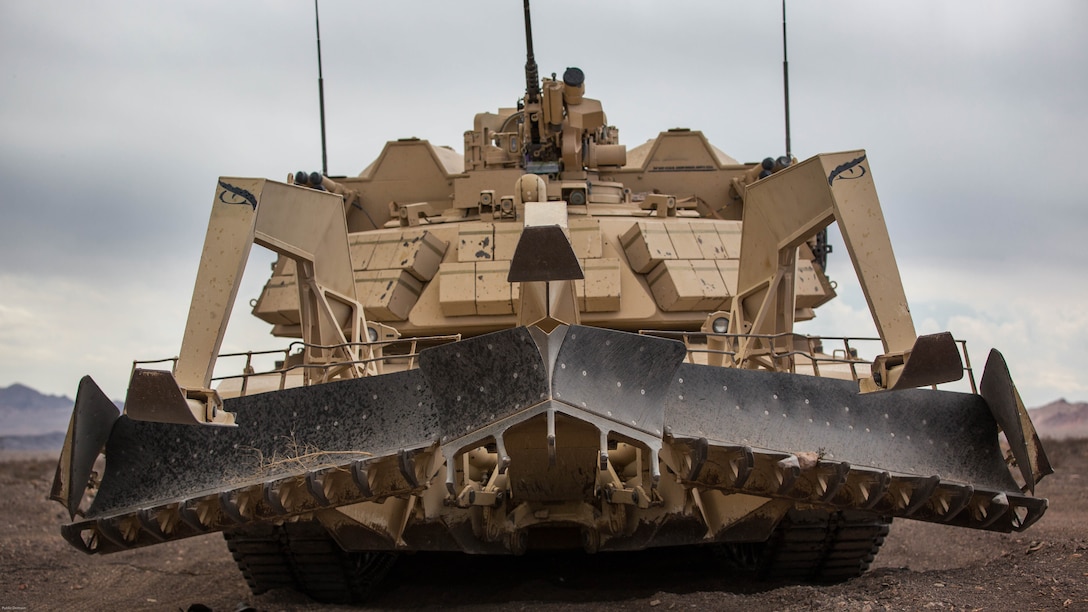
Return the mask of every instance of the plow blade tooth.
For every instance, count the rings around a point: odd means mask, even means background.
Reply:
[[[61,530],[62,537],[74,547],[81,551],[89,554],[95,551],[93,544],[86,541],[83,537],[84,530],[81,527],[81,523],[71,523],[62,525]]]
[[[691,459],[691,465],[688,470],[687,479],[691,481],[697,480],[703,472],[703,468],[706,464],[707,457],[709,454],[709,444],[704,437],[688,441],[688,455]]]
[[[114,520],[101,520],[95,525],[97,534],[100,538],[104,538],[117,549],[130,548],[135,542],[134,538],[131,543],[124,536]]]
[[[826,502],[833,498],[847,481],[851,467],[849,463],[839,463],[831,464],[831,469],[827,470],[824,476],[820,477],[822,492],[819,498],[820,501]]]
[[[352,480],[363,497],[368,499],[374,497],[370,484],[368,473],[368,460],[356,460],[351,463],[351,470]]]
[[[287,514],[287,512],[280,500],[280,496],[278,488],[274,482],[266,482],[262,484],[262,491],[264,500],[272,509],[272,511],[281,514]]]
[[[308,474],[289,477],[281,480],[278,487],[280,502],[289,515],[297,514],[317,509],[320,505],[310,489]]]
[[[852,473],[853,478],[848,481],[848,488],[852,489],[855,495],[854,506],[863,509],[870,510],[879,504],[890,487],[891,478],[888,472],[869,469],[855,469]]]
[[[178,504],[179,519],[193,530],[197,534],[209,532],[209,528],[200,519],[200,517],[195,507],[197,500],[184,500]]]
[[[969,503],[974,495],[974,488],[968,485],[960,487],[949,487],[950,491],[947,493],[947,497],[943,497],[942,505],[943,511],[938,513],[941,522],[952,524]]]
[[[73,411],[49,498],[61,503],[69,511],[70,517],[74,519],[86,490],[95,461],[106,444],[113,426],[120,412],[89,376],[85,376],[80,382]]]
[[[979,517],[980,521],[979,527],[984,529],[990,526],[1010,510],[1010,505],[1008,497],[1005,493],[998,493],[992,496],[986,504],[980,507]]]
[[[1040,498],[1019,497],[1014,499],[1016,505],[1013,509],[1014,519],[1014,529],[1017,531],[1022,531],[1028,528],[1036,522],[1045,512],[1048,506],[1048,499]]]
[[[218,494],[217,498],[219,506],[223,514],[227,516],[232,522],[239,524],[246,522],[246,518],[242,516],[239,508],[232,496],[233,491],[223,491]]]
[[[903,509],[904,515],[909,517],[919,510],[923,505],[929,501],[940,482],[940,477],[935,476],[925,479],[918,479],[912,490],[909,500]]]
[[[746,447],[725,447],[728,453],[727,458],[723,463],[729,467],[728,477],[737,477],[732,487],[745,492],[765,495],[786,496],[797,482],[800,471],[800,464],[796,456],[786,453]],[[722,485],[731,481],[723,479]],[[743,473],[743,481],[738,477]]]
[[[155,515],[154,511],[147,509],[143,509],[136,514],[143,530],[162,543],[168,540],[168,535],[164,532]]]
[[[307,490],[319,506],[328,506],[330,503],[324,489],[324,485],[321,481],[316,473],[311,472],[306,475]]]
[[[413,462],[407,450],[401,449],[398,454],[398,466],[401,474],[412,488],[420,486]]]
[[[357,501],[359,498],[357,489],[354,485],[346,467],[329,467],[310,471],[306,476],[306,482],[308,493],[319,507],[329,507],[338,505],[344,501]]]
[[[708,441],[704,438],[698,438],[690,447],[691,466],[687,478],[691,481],[697,480],[706,462],[708,455]]]
[[[743,446],[741,447],[734,447],[731,449],[729,464],[735,479],[734,486],[739,488],[743,488],[754,470],[755,464],[755,458],[753,449],[751,447]]]
[[[800,462],[796,456],[791,455],[782,459],[777,462],[775,468],[780,484],[777,495],[786,495],[794,485],[801,473]]]
[[[871,509],[878,505],[890,488],[891,482],[891,475],[887,472],[882,472],[874,481],[867,494],[869,498],[869,502],[863,506],[866,509]]]
[[[687,482],[725,489],[743,490],[756,467],[756,455],[751,447],[712,445],[704,438],[675,438],[674,443],[684,447],[689,467],[686,474],[680,474],[681,478]]]
[[[1004,525],[1015,526],[1015,520],[1009,515],[1013,514],[1009,495],[1003,492],[975,489],[969,496],[965,505],[960,512],[950,516],[945,522],[951,525],[977,529],[1001,531],[1010,531]]]

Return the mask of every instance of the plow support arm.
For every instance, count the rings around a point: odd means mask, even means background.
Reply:
[[[252,245],[257,244],[294,260],[298,271],[304,341],[309,345],[340,345],[357,340],[366,320],[357,301],[347,238],[347,227],[341,196],[263,179],[221,177],[218,181],[180,353],[173,373],[135,369],[124,411],[133,419],[176,423],[233,422],[232,418],[221,410],[221,401],[210,387],[214,367]],[[309,349],[307,360],[355,362],[348,349]]]
[[[742,236],[743,253],[731,326],[732,333],[765,335],[786,334],[793,332],[794,300],[793,290],[798,246],[835,221],[839,227],[883,345],[884,355],[877,358],[882,370],[867,390],[897,388],[900,374],[910,370],[910,386],[930,385],[961,379],[963,366],[951,337],[933,336],[919,343],[865,151],[859,150],[819,155],[750,185],[746,190]],[[928,364],[906,366],[913,353]],[[751,352],[750,348],[739,353],[741,361]]]

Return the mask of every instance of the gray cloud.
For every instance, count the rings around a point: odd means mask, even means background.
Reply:
[[[110,395],[122,396],[129,359],[176,351],[217,175],[285,176],[289,171],[320,168],[312,5],[305,2],[59,2],[0,4],[0,257],[8,263],[0,285],[0,351],[25,355],[4,362],[0,385],[23,381],[49,392],[71,393],[82,372],[106,379]],[[916,313],[934,326],[963,323],[976,345],[1014,344],[1009,360],[1018,379],[1043,379],[1029,352],[1042,340],[1056,347],[1055,365],[1084,362],[1088,330],[1063,325],[1059,336],[1041,323],[1049,310],[1088,299],[1079,242],[1088,225],[1088,175],[1080,171],[1080,147],[1088,132],[1088,46],[1083,35],[1088,5],[1075,1],[948,3],[928,0],[900,5],[844,0],[789,4],[793,151],[802,158],[822,151],[867,148]],[[543,75],[577,64],[587,72],[587,94],[600,100],[630,147],[672,126],[702,129],[717,146],[740,160],[756,160],[783,152],[780,16],[778,3],[536,1],[533,14],[536,55]],[[513,105],[522,92],[524,62],[520,3],[493,0],[465,3],[430,1],[372,4],[322,1],[322,39],[331,173],[354,174],[362,170],[389,139],[416,135],[458,149],[474,113]],[[1028,403],[1088,397],[1086,388],[1058,375],[1033,391]],[[841,309],[821,316],[821,324],[864,322],[864,302],[846,290]],[[261,327],[252,324],[231,343],[268,342]],[[852,282],[846,260],[833,256],[831,270],[844,286]],[[265,273],[265,260],[253,273],[242,299],[253,297]]]

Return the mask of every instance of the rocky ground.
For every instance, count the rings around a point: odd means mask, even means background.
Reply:
[[[980,532],[911,521],[897,521],[870,573],[840,585],[776,585],[730,576],[701,550],[650,552],[631,555],[529,555],[519,558],[473,558],[451,555],[416,555],[402,559],[373,603],[375,609],[433,607],[484,610],[728,609],[765,610],[1088,610],[1088,440],[1067,440],[1046,445],[1057,473],[1042,481],[1038,493],[1050,499],[1050,509],[1041,521],[1026,532],[1014,534]],[[55,463],[39,455],[7,453],[0,464],[0,557],[0,610],[169,610],[206,609],[234,611],[244,604],[258,610],[330,610],[294,593],[275,591],[258,596],[251,595],[218,534],[102,557],[85,556],[65,543],[58,532],[67,515],[60,506],[46,499]]]

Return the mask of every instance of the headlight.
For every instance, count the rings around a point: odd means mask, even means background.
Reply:
[[[716,333],[723,334],[728,331],[729,322],[727,318],[723,317],[717,317],[712,323],[712,330]]]

